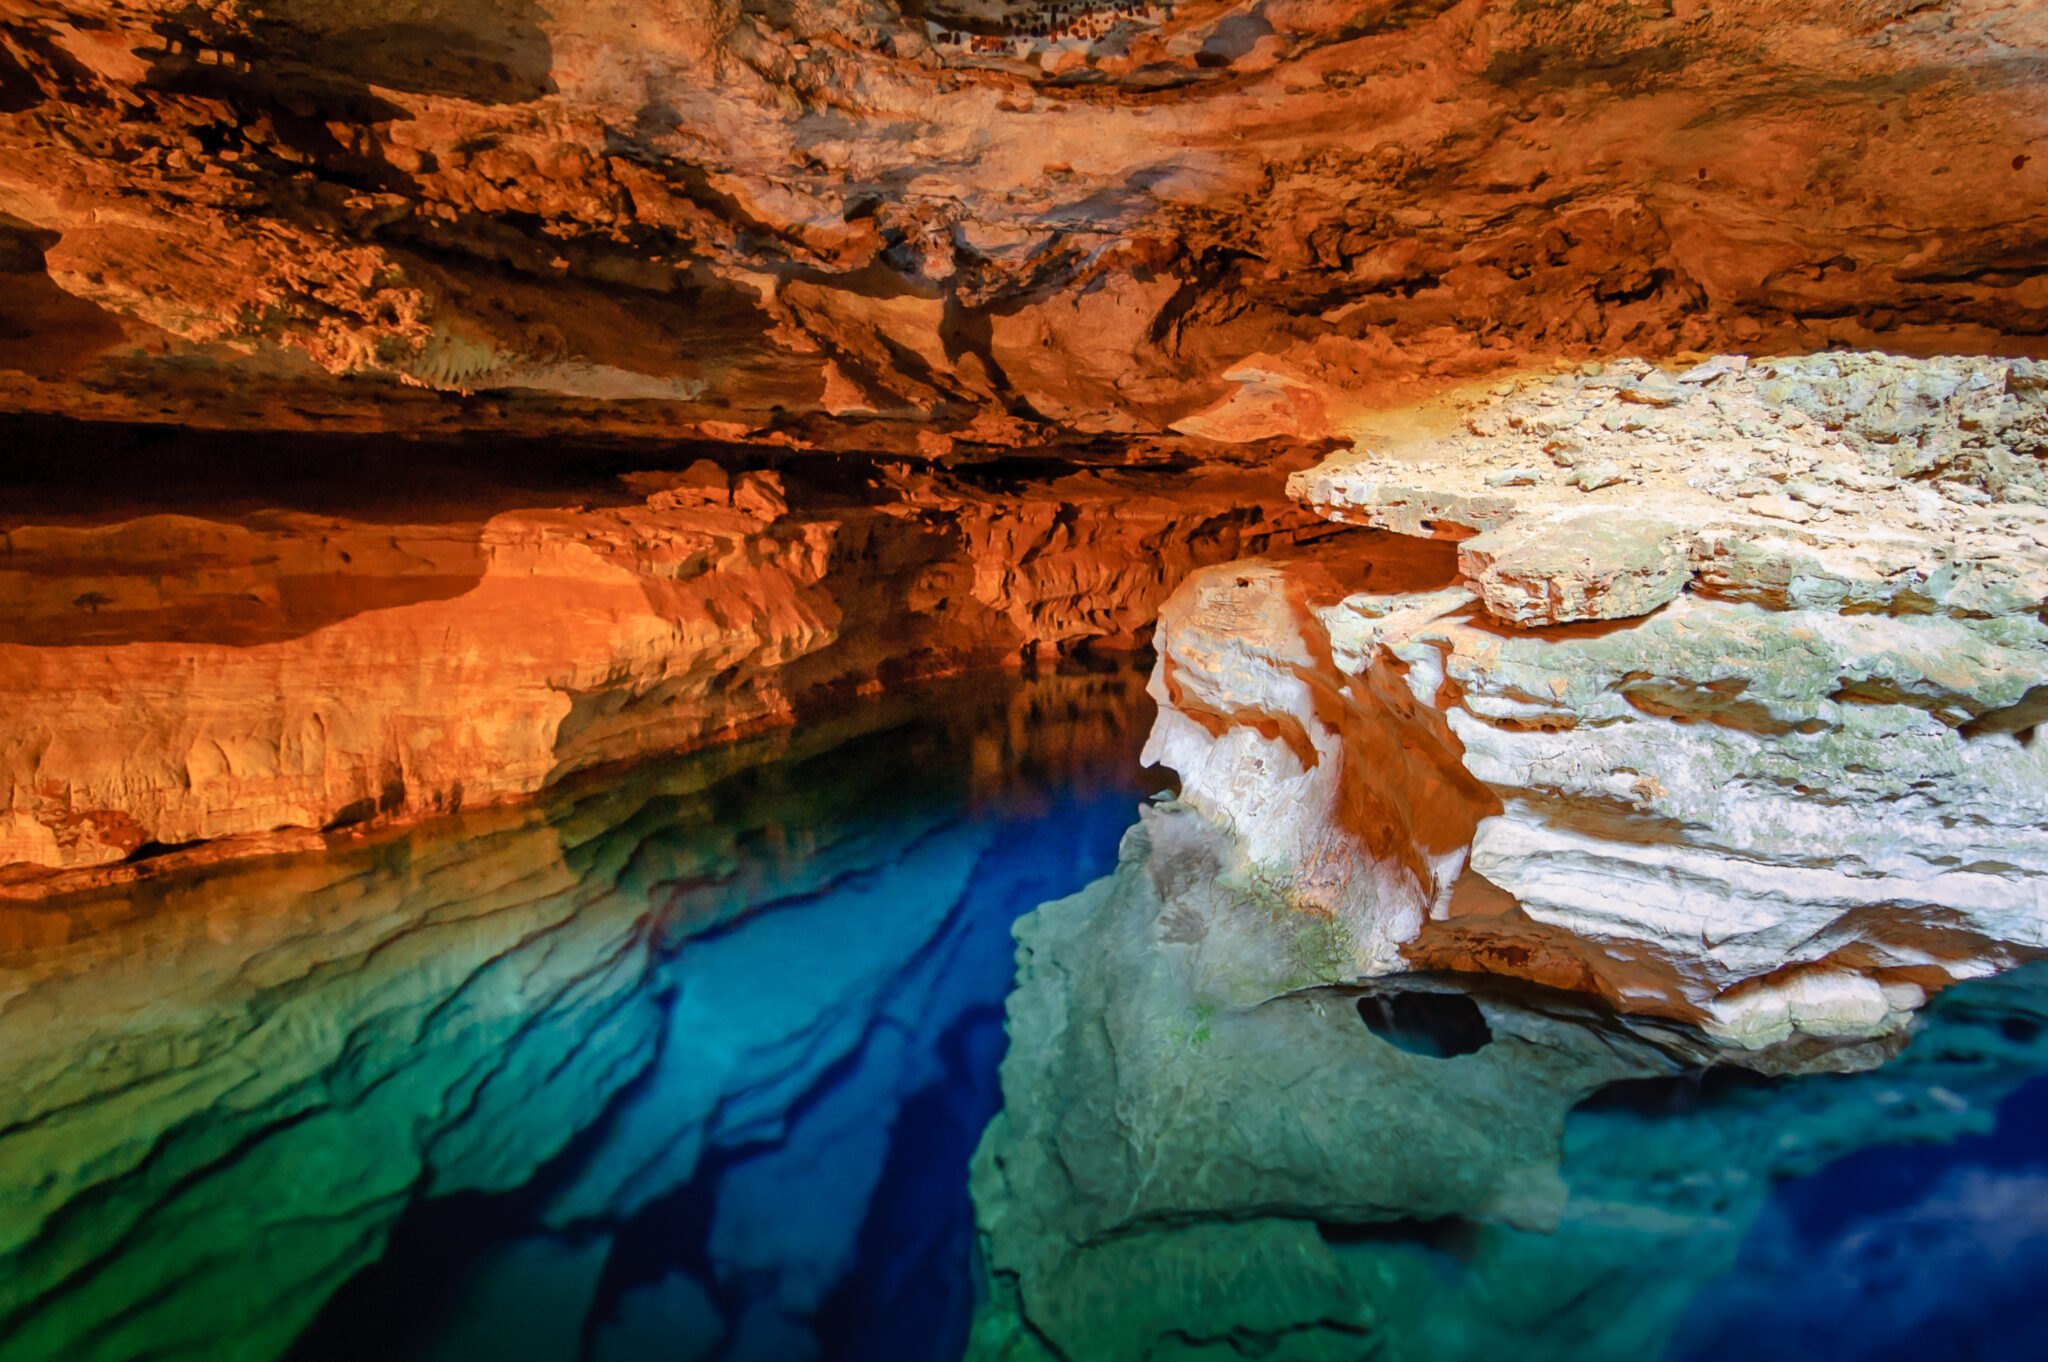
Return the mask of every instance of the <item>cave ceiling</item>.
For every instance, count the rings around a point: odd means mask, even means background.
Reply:
[[[1866,347],[1913,353],[2042,353],[2048,328],[2048,7],[2025,0],[1461,0],[1200,0],[1172,5],[1071,0],[8,0],[0,9],[0,411],[222,426],[639,434],[948,452],[957,442],[1326,440],[1407,390],[1563,358]]]

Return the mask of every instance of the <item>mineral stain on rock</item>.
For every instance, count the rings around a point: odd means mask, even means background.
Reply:
[[[1640,361],[1537,377],[1441,401],[1452,421],[1383,450],[1342,453],[1290,479],[1290,490],[1333,519],[1457,547],[1451,581],[1332,592],[1321,564],[1225,564],[1194,574],[1163,607],[1154,693],[1165,708],[1147,753],[1180,771],[1187,803],[1232,833],[1252,875],[1291,888],[1296,908],[1327,918],[1342,936],[1328,981],[1418,968],[1500,973],[1601,993],[1616,1008],[1684,1021],[1751,1050],[1899,1029],[1932,991],[2040,955],[2048,767],[2031,731],[2035,690],[2048,681],[2048,492],[2040,443],[2047,415],[2033,365],[1833,355],[1757,363],[1699,364],[1674,376]],[[1490,466],[1527,467],[1542,448],[1568,468],[1610,450],[1634,469],[1619,485],[1588,489],[1559,473],[1497,483]],[[1751,487],[1786,486],[1813,512],[1793,523],[1756,513]],[[1359,815],[1358,783],[1391,800],[1401,820]],[[1486,886],[1458,902],[1468,875]],[[1565,453],[1555,430],[1580,431]]]

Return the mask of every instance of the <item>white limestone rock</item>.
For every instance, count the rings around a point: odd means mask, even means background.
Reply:
[[[1693,578],[1715,592],[1777,604],[1822,604],[1970,615],[2024,613],[2048,596],[2048,376],[2031,360],[1911,360],[1881,355],[1822,355],[1736,366],[1731,356],[1671,377],[1638,361],[1491,393],[1454,395],[1467,432],[1342,453],[1289,479],[1290,493],[1336,521],[1464,542],[1470,576],[1505,623],[1537,625],[1645,614]],[[1503,477],[1544,459],[1571,469],[1571,479],[1549,482]]]
[[[1186,802],[1234,832],[1248,859],[1345,925],[1359,974],[1409,967],[1495,970],[1602,993],[1619,1006],[1685,1020],[1729,1044],[1754,1047],[1893,1030],[1935,989],[2048,951],[2048,746],[2034,732],[2048,714],[2048,553],[2043,392],[2025,363],[1820,356],[1809,360],[1706,364],[1672,378],[1639,363],[1481,399],[1465,430],[1384,459],[1338,459],[1296,477],[1293,488],[1332,518],[1459,542],[1458,579],[1408,593],[1329,594],[1304,566],[1226,565],[1192,577],[1162,611],[1154,692],[1163,709],[1148,756],[1182,771]],[[1525,464],[1533,447],[1567,438],[1576,464],[1597,457],[1636,469],[1639,481],[1594,492],[1490,477],[1490,463]],[[1757,516],[1752,483],[1808,513],[1804,522]],[[1359,806],[1413,844],[1361,834]]]
[[[1469,539],[1460,546],[1460,569],[1478,588],[1489,612],[1497,618],[1521,626],[1585,619],[1627,618],[1646,614],[1676,597],[1692,575],[1693,538],[1678,522],[1637,511],[1603,510],[1563,512],[1543,518],[1522,518]]]
[[[1444,722],[1387,667],[1352,676],[1336,664],[1331,631],[1295,568],[1250,560],[1196,573],[1162,608],[1151,692],[1161,708],[1142,760],[1178,771],[1185,803],[1234,831],[1244,862],[1231,873],[1252,901],[1281,918],[1305,916],[1329,923],[1329,939],[1300,961],[1308,982],[1398,969],[1400,943],[1413,936],[1432,907],[1446,899],[1462,870],[1473,823],[1488,806],[1486,794],[1461,768]],[[1436,609],[1471,599],[1460,591],[1430,597],[1430,606],[1375,620],[1363,608],[1346,612],[1335,632],[1348,651],[1368,646],[1375,656]],[[1470,807],[1452,826],[1437,817],[1438,805]]]

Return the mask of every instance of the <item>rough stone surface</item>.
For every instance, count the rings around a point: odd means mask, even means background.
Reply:
[[[1911,360],[1876,354],[1829,354],[1756,362],[1730,356],[1671,374],[1641,361],[1620,361],[1453,394],[1409,413],[1406,434],[1368,442],[1290,479],[1290,491],[1335,520],[1461,541],[1462,567],[1498,618],[1521,625],[1644,615],[1692,578],[1717,595],[1775,606],[2007,616],[2032,611],[2048,594],[2048,371],[2028,360]]]
[[[1634,508],[1565,513],[1550,518],[1517,520],[1464,541],[1459,548],[1460,573],[1475,584],[1490,615],[1507,623],[1526,625],[1643,616],[1677,596],[1691,576],[1691,537],[1674,521]]]
[[[984,420],[1012,432],[1347,433],[1365,388],[1496,370],[1521,358],[1729,348],[1806,352],[1841,343],[1977,352],[2026,350],[2048,326],[2038,255],[2044,176],[2043,16],[2006,0],[1518,6],[1499,0],[1303,3],[892,5],[862,0],[777,5],[243,0],[22,0],[0,28],[0,408],[213,425],[622,430],[796,436],[833,413],[960,433]]]
[[[1155,639],[1159,654],[1150,689],[1161,708],[1143,758],[1180,774],[1184,800],[1225,822],[1243,847],[1247,882],[1269,879],[1278,904],[1329,923],[1330,945],[1306,978],[1395,968],[1400,943],[1412,937],[1433,907],[1446,900],[1460,873],[1476,819],[1493,810],[1492,798],[1459,764],[1455,740],[1440,718],[1384,670],[1353,680],[1336,669],[1330,636],[1318,617],[1317,603],[1343,594],[1324,573],[1253,560],[1199,572],[1167,601]],[[1377,546],[1388,554],[1366,576],[1397,590],[1404,576],[1426,585],[1450,567],[1443,552],[1407,552],[1391,537]]]
[[[1383,456],[1340,456],[1290,484],[1333,517],[1457,541],[1457,570],[1400,592],[1335,590],[1301,566],[1224,565],[1193,576],[1163,610],[1154,691],[1166,708],[1148,753],[1183,773],[1185,800],[1235,833],[1249,862],[1299,911],[1336,914],[1342,967],[1363,975],[1412,966],[1505,972],[1602,993],[1618,1007],[1686,1019],[1746,1045],[1893,1028],[1932,991],[2048,949],[2048,753],[2035,728],[2048,714],[2048,499],[2043,496],[2042,394],[2028,364],[1827,356],[1749,365],[1726,359],[1671,377],[1640,363],[1536,381],[1465,402],[1452,431]],[[1633,470],[1623,483],[1586,492],[1557,477],[1488,487],[1489,466],[1523,467],[1568,429],[1573,466],[1594,458]],[[1747,491],[1782,485],[1814,514],[1802,524],[1754,515]],[[1325,791],[1368,789],[1394,813],[1376,825]],[[1262,633],[1237,621],[1280,621],[1293,631],[1281,666]],[[1402,773],[1424,751],[1445,777],[1425,788]]]
[[[0,581],[0,863],[28,893],[62,884],[36,872],[108,866],[143,850],[238,836],[275,846],[277,831],[411,816],[527,795],[570,772],[787,721],[808,697],[1093,645],[1130,650],[1148,634],[1158,603],[1188,569],[1324,531],[1279,494],[1277,473],[1232,468],[1065,472],[1008,491],[904,467],[884,468],[858,496],[812,492],[791,512],[778,474],[706,466],[629,478],[644,504],[505,512],[479,524],[386,525],[270,511],[241,520],[162,515],[111,524],[12,528]]]

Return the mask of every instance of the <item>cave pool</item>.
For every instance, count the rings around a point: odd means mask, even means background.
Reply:
[[[340,840],[325,853],[223,863],[0,910],[0,1362],[807,1362],[953,1362],[974,1343],[989,1358],[1060,1357],[1045,1340],[990,1344],[968,1167],[999,1107],[1018,918],[1113,871],[1138,805],[1165,784],[1137,761],[1152,709],[1137,674],[1106,671],[956,679],[907,689],[730,746],[577,778],[533,801]],[[1242,1328],[1162,1334],[1146,1358],[2005,1359],[2048,1357],[2033,1305],[2048,1288],[2048,969],[2035,965],[1942,994],[1896,1059],[1863,1073],[1764,1078],[1727,1070],[1611,1083],[1572,1107],[1555,1167],[1570,1195],[1545,1232],[1466,1217],[1325,1223],[1310,1205],[1261,1212],[1305,1224],[1364,1276],[1400,1285],[1386,1325],[1262,1335],[1257,1301],[1210,1302]],[[1398,1058],[1412,1082],[1471,1082],[1486,1035],[1426,1024],[1385,1002],[1330,1010],[1327,1022]],[[1384,1114],[1366,1099],[1350,1115],[1364,1139]],[[1273,1119],[1215,1108],[1189,1121]]]

